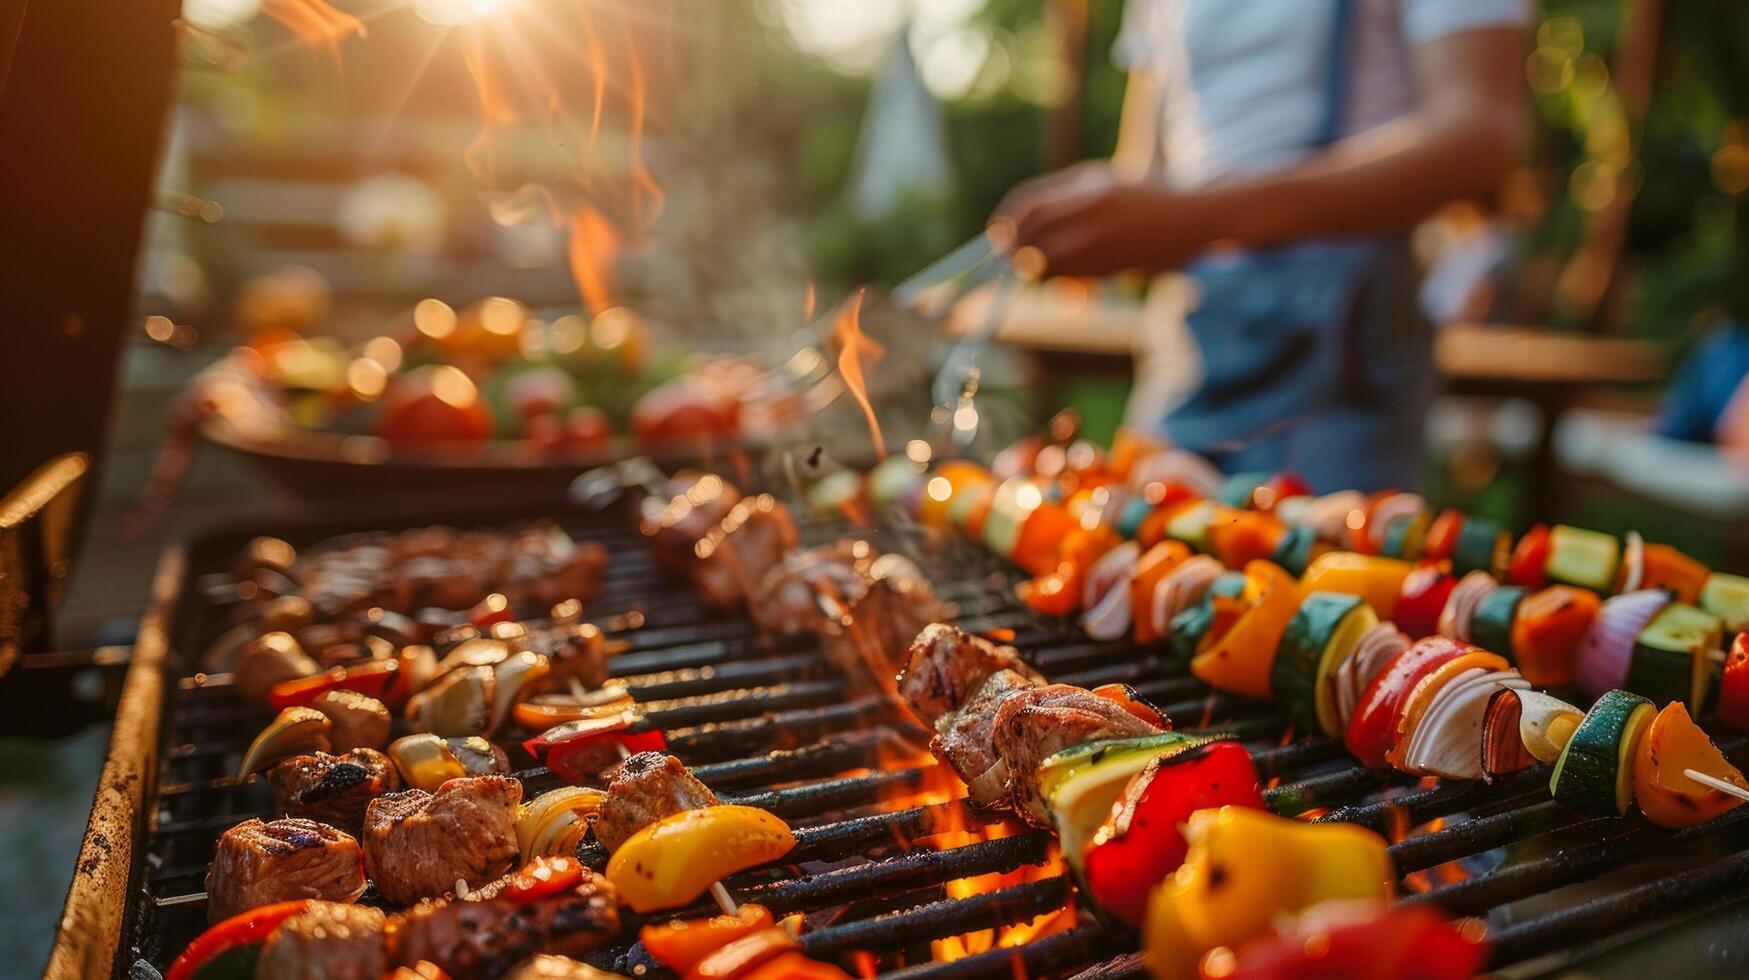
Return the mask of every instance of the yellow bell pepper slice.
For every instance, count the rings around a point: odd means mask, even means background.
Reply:
[[[1249,608],[1225,634],[1193,658],[1190,669],[1194,675],[1217,689],[1262,700],[1271,699],[1273,692],[1273,662],[1283,634],[1300,605],[1301,592],[1293,576],[1274,563],[1258,560],[1245,565],[1246,582],[1240,598]]]
[[[1331,899],[1388,899],[1394,874],[1384,839],[1363,827],[1347,824],[1310,824],[1246,807],[1227,806],[1193,812],[1184,832],[1189,848],[1184,865],[1153,891],[1143,924],[1145,963],[1156,980],[1195,978],[1203,955],[1217,947],[1235,948],[1270,929],[1277,917]]]
[[[686,905],[701,896],[715,882],[734,873],[779,859],[795,847],[796,840],[787,824],[773,814],[752,806],[724,805],[679,812],[657,821],[634,834],[613,854],[606,868],[606,876],[624,902],[640,913]]]
[[[1365,600],[1383,620],[1392,620],[1404,581],[1414,566],[1411,561],[1349,552],[1330,552],[1313,559],[1299,582],[1305,592],[1325,591],[1359,596]]]

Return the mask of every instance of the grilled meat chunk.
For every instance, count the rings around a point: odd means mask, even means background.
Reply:
[[[764,575],[749,602],[749,614],[761,631],[771,635],[822,634],[833,629],[849,615],[850,607],[865,595],[869,582],[862,569],[872,557],[873,549],[865,540],[841,539],[832,544],[791,554]]]
[[[1041,677],[1021,660],[1014,648],[998,645],[946,623],[932,623],[924,628],[911,643],[904,667],[898,679],[899,693],[917,716],[933,729],[944,715],[957,710],[997,671],[1010,670],[1037,683],[1044,683]]]
[[[265,822],[254,818],[232,827],[220,837],[206,880],[209,919],[215,922],[250,909],[280,901],[309,898],[345,902],[355,900],[366,888],[364,863],[357,839],[335,828],[312,820],[293,818]]]
[[[501,977],[530,956],[544,952],[576,957],[613,941],[619,930],[617,902],[611,885],[600,875],[585,870],[583,881],[576,887],[532,902],[516,902],[500,897],[479,901],[450,901],[424,904],[400,917],[390,939],[394,962],[410,966],[424,960],[443,969],[454,980]]]
[[[563,956],[543,954],[534,957],[519,966],[506,976],[505,980],[614,980],[621,975],[607,972]]]
[[[390,902],[405,905],[453,891],[458,879],[473,887],[490,881],[510,869],[519,852],[514,826],[522,791],[519,782],[503,775],[458,777],[442,784],[434,794],[415,789],[382,795],[371,801],[365,813],[363,833],[365,863],[380,893]]]
[[[657,561],[672,572],[683,573],[692,565],[695,544],[718,524],[742,498],[737,489],[713,474],[681,473],[670,479],[662,494],[646,498],[641,505],[640,530],[650,542]]]
[[[339,752],[360,748],[380,750],[387,744],[391,721],[391,716],[386,706],[380,701],[356,691],[344,690],[330,690],[313,700],[311,706],[328,717],[332,723],[329,735],[333,748]]]
[[[615,851],[629,838],[645,827],[665,817],[681,811],[719,805],[721,800],[676,757],[653,751],[644,751],[625,759],[613,776],[607,789],[607,796],[594,820],[593,829],[596,837],[610,852]]]
[[[789,510],[768,493],[741,500],[696,543],[690,568],[694,586],[701,601],[710,606],[722,609],[735,608],[747,602],[766,573],[799,545],[799,532]]]
[[[1015,808],[1026,820],[1044,828],[1050,826],[1049,806],[1038,792],[1036,775],[1039,765],[1048,757],[1065,748],[1096,740],[1136,737],[1161,731],[1157,726],[1134,715],[1117,702],[1080,687],[1052,683],[1016,693],[1002,702],[994,716],[993,741],[995,752],[1006,764],[1008,788]]]
[[[316,902],[303,912],[281,923],[265,940],[254,976],[256,980],[378,980],[388,968],[384,942],[385,916],[381,910],[365,905]]]
[[[279,763],[267,774],[276,812],[323,822],[357,836],[363,825],[365,812],[371,800],[384,793],[398,790],[401,785],[399,773],[389,758],[377,750],[362,748],[339,754],[317,753],[294,756]]]
[[[932,588],[914,564],[901,556],[886,553],[873,559],[866,567],[867,586],[835,627],[821,637],[823,651],[829,660],[851,676],[863,676],[889,695],[898,696],[896,679],[907,644],[930,624],[950,614],[950,609],[936,598]]]
[[[937,719],[931,749],[937,757],[951,765],[967,784],[971,801],[981,807],[1001,807],[1007,802],[1007,771],[995,747],[994,728],[1000,709],[1010,700],[1036,687],[1039,682],[1014,670],[1002,669],[989,676],[961,709],[948,712]]]

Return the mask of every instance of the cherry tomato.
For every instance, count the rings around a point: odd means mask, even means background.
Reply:
[[[1533,589],[1541,589],[1546,583],[1545,565],[1549,554],[1549,530],[1546,525],[1537,524],[1528,531],[1513,550],[1509,559],[1505,577],[1507,583]]]

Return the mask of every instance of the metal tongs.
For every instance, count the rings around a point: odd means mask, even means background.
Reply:
[[[930,317],[940,317],[971,292],[994,282],[992,297],[975,329],[962,336],[949,351],[931,386],[934,405],[930,418],[936,426],[934,444],[962,447],[970,443],[977,430],[977,413],[970,407],[981,377],[976,362],[1006,318],[1021,285],[1029,279],[1017,265],[1012,254],[995,248],[987,235],[980,235],[899,284],[892,294],[896,304]]]

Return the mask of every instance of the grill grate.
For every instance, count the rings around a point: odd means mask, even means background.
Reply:
[[[727,883],[739,897],[810,918],[803,948],[813,956],[870,962],[889,976],[933,979],[1085,972],[1089,979],[1138,975],[1133,939],[1082,920],[1072,929],[948,962],[931,961],[928,941],[1023,922],[1062,907],[1073,892],[1066,877],[1049,875],[970,897],[948,897],[949,881],[1043,864],[1051,852],[1051,835],[1036,830],[935,850],[905,843],[978,822],[958,801],[888,804],[940,777],[903,735],[916,732],[896,706],[850,688],[811,641],[767,642],[744,619],[713,614],[657,570],[637,536],[609,514],[572,523],[571,532],[609,548],[611,576],[592,612],[624,645],[610,664],[683,760],[727,801],[765,807],[792,822],[798,842],[786,868],[751,871]],[[1671,835],[1637,820],[1584,820],[1547,800],[1545,768],[1490,784],[1441,784],[1361,769],[1329,738],[1291,738],[1282,715],[1270,706],[1214,694],[1180,668],[1122,642],[1098,643],[1034,617],[978,571],[957,573],[938,587],[969,631],[1013,630],[1013,644],[1052,680],[1082,684],[1129,682],[1186,727],[1233,733],[1245,743],[1268,781],[1271,808],[1320,820],[1349,820],[1401,838],[1391,848],[1405,898],[1486,919],[1498,967],[1589,942],[1629,925],[1688,915],[1749,893],[1749,811],[1740,810],[1702,827]],[[157,789],[149,798],[143,855],[117,966],[118,975],[139,957],[162,968],[204,925],[203,878],[218,835],[243,818],[268,815],[269,799],[261,780],[240,784],[231,775],[242,751],[269,716],[232,699],[225,679],[191,675],[168,686]],[[189,662],[225,624],[221,582],[197,574],[182,600],[174,654]],[[517,772],[529,796],[559,783],[538,767]],[[650,967],[621,949],[601,964],[632,973]],[[234,542],[205,545],[211,569],[222,568]],[[846,529],[822,524],[804,529],[810,543],[825,542]],[[579,856],[600,867],[606,854],[592,844]],[[1740,738],[1721,745],[1732,756],[1746,748]]]

